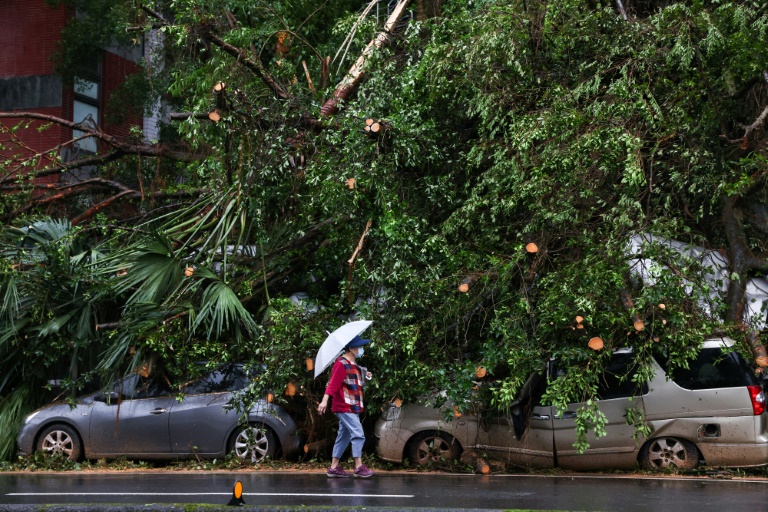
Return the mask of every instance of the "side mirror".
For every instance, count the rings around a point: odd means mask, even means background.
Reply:
[[[95,400],[109,404],[116,404],[121,397],[120,393],[113,391],[105,391],[107,392],[102,392],[98,394],[94,397]]]

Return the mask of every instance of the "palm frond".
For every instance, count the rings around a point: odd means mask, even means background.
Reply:
[[[19,314],[21,307],[21,300],[16,278],[13,272],[5,275],[3,280],[0,283],[0,288],[2,299],[0,306],[0,318],[4,325],[13,326],[15,319],[19,318]]]
[[[120,251],[105,259],[106,264],[101,272],[125,274],[118,278],[115,288],[115,293],[122,294],[134,290],[127,302],[131,304],[136,303],[160,303],[168,294],[179,286],[183,273],[180,259],[176,256],[169,238],[160,233],[154,232],[148,236],[134,243],[124,251]]]
[[[239,338],[242,334],[240,330],[240,325],[244,326],[249,334],[254,335],[257,331],[257,326],[250,314],[244,307],[234,291],[221,280],[211,282],[204,291],[201,301],[202,305],[194,325],[195,330],[204,324],[207,328],[208,337],[216,337],[222,333],[229,331]]]
[[[121,320],[117,333],[107,348],[101,355],[101,359],[96,369],[104,378],[107,383],[122,373],[131,371],[137,367],[144,355],[143,346],[141,342],[148,334],[154,332],[163,322],[169,316],[169,312],[158,307],[157,303],[135,303],[126,308],[125,314]]]
[[[31,240],[41,244],[60,240],[70,236],[72,229],[72,225],[68,219],[63,218],[61,219],[47,219],[38,221],[27,227],[21,229]]]
[[[39,329],[39,335],[43,337],[58,334],[68,323],[76,313],[76,311],[68,311],[45,322]]]
[[[92,265],[100,263],[101,261],[105,259],[106,255],[102,252],[94,248],[89,248],[79,253],[74,255],[70,259],[70,261],[73,266],[84,265]]]
[[[6,434],[0,437],[0,460],[10,460],[14,454],[15,444],[15,434],[18,430],[25,415],[31,411],[33,400],[34,390],[30,384],[21,384],[8,393],[0,398],[0,431]]]
[[[55,244],[62,246],[66,255],[71,252],[73,245],[72,235],[75,229],[67,219],[43,219],[23,228],[9,227],[4,230],[3,237],[3,248],[2,255],[6,257],[24,257],[31,261],[38,261],[45,258],[49,246]]]

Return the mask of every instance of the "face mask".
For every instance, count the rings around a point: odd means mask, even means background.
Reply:
[[[362,347],[360,347],[356,355],[357,358],[362,357],[364,353],[364,348]]]

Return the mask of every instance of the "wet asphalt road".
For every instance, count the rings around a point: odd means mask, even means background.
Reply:
[[[375,509],[381,507],[399,510],[410,508],[495,510],[508,509],[651,512],[768,511],[768,481],[744,481],[736,480],[573,476],[541,476],[507,475],[492,476],[429,474],[379,474],[370,480],[348,479],[327,479],[323,473],[251,473],[132,473],[110,474],[0,474],[0,510],[21,510],[21,504],[131,504],[135,505],[185,503],[224,505],[230,500],[235,481],[242,481],[244,492],[243,498],[248,507],[345,507]]]

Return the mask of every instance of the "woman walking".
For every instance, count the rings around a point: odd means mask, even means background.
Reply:
[[[362,452],[365,438],[359,414],[364,411],[363,394],[363,379],[370,379],[370,373],[365,370],[357,364],[356,360],[363,355],[364,350],[363,346],[371,341],[356,336],[346,346],[343,353],[334,363],[330,380],[327,386],[322,400],[318,407],[318,412],[321,416],[327,409],[328,399],[332,399],[332,411],[339,418],[339,430],[333,447],[331,467],[327,471],[327,477],[332,478],[347,478],[351,476],[359,478],[370,478],[375,473],[362,463]],[[341,467],[340,459],[351,442],[352,448],[352,454],[354,461],[354,470],[352,476]]]

